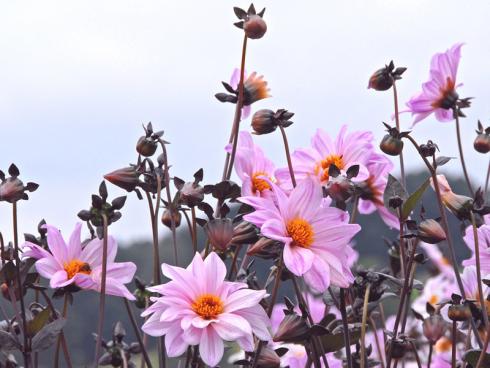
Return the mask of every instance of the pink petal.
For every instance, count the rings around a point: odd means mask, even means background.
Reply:
[[[205,292],[210,293],[215,293],[221,286],[226,276],[227,272],[226,266],[223,262],[215,252],[211,252],[204,261],[205,273]]]
[[[74,278],[70,279],[67,278],[67,274],[65,270],[59,270],[51,276],[50,283],[50,287],[53,288],[60,288],[68,285],[72,283]]]
[[[165,345],[167,353],[169,357],[176,357],[181,355],[188,349],[188,344],[184,341],[183,336],[183,332],[178,322],[174,322],[170,327],[165,335]]]
[[[67,247],[65,242],[58,229],[50,225],[44,225],[47,230],[47,238],[48,246],[52,254],[61,266],[69,260],[68,257]]]
[[[315,257],[311,250],[297,246],[285,244],[283,258],[284,256],[284,262],[287,269],[297,276],[301,276],[307,272],[311,268],[313,261]]]
[[[259,305],[256,306],[238,310],[233,313],[246,319],[252,328],[253,332],[257,337],[263,341],[267,341],[271,339],[270,333],[268,328],[271,328],[271,323],[264,309]]]
[[[68,244],[68,259],[78,259],[80,256],[82,250],[81,247],[81,231],[82,225],[81,223],[77,223],[74,230],[71,235]]]
[[[229,313],[222,313],[219,317],[217,322],[212,324],[212,326],[218,335],[224,340],[228,341],[232,341],[236,340],[241,337],[247,335],[252,335],[252,330],[250,325],[248,321],[244,318],[238,315]]]
[[[202,359],[204,363],[214,368],[221,360],[224,352],[224,345],[222,340],[216,333],[213,328],[207,328],[203,330],[201,340],[199,347],[199,351]]]
[[[46,257],[41,259],[40,259],[35,263],[36,269],[40,275],[48,279],[49,279],[57,272],[61,270],[65,271],[64,270],[54,258],[54,257],[50,255]]]
[[[309,271],[305,273],[304,278],[307,285],[309,285],[313,292],[322,293],[330,286],[330,266],[319,257],[317,257],[313,263]]]
[[[122,262],[118,263],[112,263],[107,265],[107,277],[111,278],[116,279],[122,283],[126,284],[132,281],[136,270],[136,265],[132,262]]]
[[[103,245],[103,240],[97,238],[88,242],[88,243],[83,249],[80,255],[81,260],[88,263],[92,268],[102,265]],[[117,250],[117,244],[115,240],[112,236],[109,235],[107,245],[107,259],[108,263],[114,262],[116,256]]]
[[[264,298],[266,294],[266,290],[260,290],[260,291],[248,289],[241,289],[234,292],[229,296],[225,302],[225,312],[228,313],[234,312],[238,310],[255,306]]]

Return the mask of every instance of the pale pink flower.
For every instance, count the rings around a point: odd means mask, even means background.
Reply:
[[[397,229],[399,228],[399,219],[385,207],[383,195],[387,184],[388,174],[393,170],[393,164],[386,156],[379,154],[373,153],[367,164],[369,175],[368,179],[361,183],[362,193],[359,200],[359,212],[362,214],[370,214],[377,210],[379,215],[382,219],[389,227]]]
[[[480,262],[482,274],[490,274],[490,225],[486,224],[482,224],[477,230],[477,235],[479,243],[480,257]],[[470,225],[466,230],[464,238],[465,243],[472,252],[471,258],[463,261],[462,264],[465,266],[476,265],[473,228]]]
[[[245,70],[244,77],[244,97],[242,110],[241,115],[242,120],[246,119],[251,113],[251,104],[262,99],[270,97],[269,92],[270,90],[267,86],[267,82],[263,80],[263,76],[258,76],[256,72],[252,72],[248,77]],[[240,69],[235,68],[231,77],[230,82],[230,86],[238,92],[238,88],[240,80]]]
[[[461,279],[464,287],[466,298],[469,299],[475,300],[477,305],[479,305],[480,300],[478,284],[478,279],[475,265],[465,267],[461,275]],[[482,289],[484,296],[485,301],[489,291],[489,287],[482,283]],[[489,275],[485,274],[482,274],[482,279],[487,279]]]
[[[48,251],[31,242],[25,242],[22,247],[24,256],[37,259],[35,266],[38,273],[49,280],[51,288],[61,288],[70,285],[75,285],[82,289],[94,290],[100,292],[101,284],[103,240],[96,238],[89,241],[83,248],[80,237],[82,224],[78,222],[67,245],[58,229],[49,225],[44,225],[47,232]],[[132,281],[136,268],[135,264],[131,262],[115,262],[117,250],[117,244],[114,238],[109,235],[107,243],[108,249],[107,259],[106,294],[124,297],[130,300],[136,299],[124,285]]]
[[[453,120],[453,107],[458,98],[458,94],[456,92],[456,88],[460,86],[456,84],[456,77],[461,54],[462,43],[458,43],[453,46],[444,53],[438,53],[433,56],[431,62],[429,80],[422,85],[422,92],[410,99],[407,104],[409,110],[415,117],[413,125],[424,119],[434,112],[437,121],[446,122]]]
[[[363,181],[369,178],[369,172],[366,166],[373,150],[372,140],[373,136],[371,132],[363,131],[358,131],[347,134],[347,127],[345,124],[334,141],[325,131],[318,129],[311,141],[311,147],[296,150],[292,155],[293,166],[296,180],[299,182],[309,177],[318,177],[322,184],[326,184],[329,179],[328,171],[331,163],[338,167],[344,175],[350,167],[355,165],[359,165],[359,173],[352,181]],[[286,189],[292,188],[289,170],[286,168],[281,168],[276,171],[276,178],[280,181],[282,186]]]
[[[225,265],[216,253],[211,253],[204,261],[197,252],[192,262],[186,269],[162,264],[162,273],[172,281],[148,289],[153,292],[160,293],[161,297],[151,297],[153,304],[141,314],[145,317],[149,317],[142,328],[144,332],[152,336],[164,336],[168,357],[175,357],[184,353],[189,345],[198,345],[201,358],[207,365],[216,366],[222,358],[224,351],[224,341],[236,341],[244,351],[254,351],[254,334],[260,339],[266,341],[270,339],[269,327],[270,322],[264,310],[259,303],[267,295],[265,290],[251,290],[243,283],[225,281],[227,271]]]
[[[267,158],[261,148],[253,142],[252,135],[245,131],[241,131],[239,135],[234,166],[236,172],[242,183],[242,196],[258,196],[267,197],[271,195],[271,189],[269,181],[274,181],[274,172],[275,168],[273,162]],[[230,144],[225,148],[231,152]]]
[[[353,280],[353,276],[348,266],[347,260],[352,253],[352,249],[350,243],[355,234],[360,231],[360,226],[356,224],[350,224],[346,221],[344,211],[324,205],[321,185],[315,180],[311,178],[306,178],[293,189],[288,197],[284,191],[274,184],[270,182],[275,196],[275,200],[255,197],[240,197],[240,201],[254,207],[256,211],[246,215],[244,219],[260,227],[263,236],[284,243],[283,257],[286,268],[297,276],[304,276],[306,282],[314,292],[324,292],[330,284],[341,287],[348,287]]]
[[[438,271],[446,275],[447,277],[452,278],[454,277],[454,270],[449,260],[445,257],[436,244],[430,244],[420,241],[418,244],[426,253],[430,261],[437,267]]]
[[[424,288],[420,296],[415,299],[412,306],[415,311],[422,315],[427,316],[426,305],[428,303],[435,307],[436,307],[438,303],[444,302],[451,299],[451,295],[458,292],[454,276],[449,276],[443,273],[441,273],[436,276],[432,277],[425,281]],[[442,317],[445,317],[444,313]]]

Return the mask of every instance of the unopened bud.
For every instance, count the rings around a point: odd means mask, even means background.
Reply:
[[[281,361],[279,355],[272,349],[268,347],[264,347],[261,351],[259,356],[257,360],[257,367],[262,368],[279,368],[280,366]]]
[[[276,333],[273,337],[273,342],[298,343],[304,342],[309,336],[309,328],[307,324],[305,319],[296,314],[289,314],[284,317],[278,328]]]
[[[180,191],[180,199],[182,203],[190,207],[194,206],[201,202],[204,198],[204,191],[202,187],[192,182],[186,182],[182,187]]]
[[[430,140],[426,143],[428,144],[421,144],[419,148],[419,153],[424,157],[431,157],[435,155],[436,149],[438,149],[437,145]]]
[[[10,177],[0,184],[0,201],[7,201],[5,202],[13,203],[19,200],[24,198],[24,186],[22,181],[16,177]]]
[[[233,225],[231,219],[225,218],[227,219],[214,219],[210,221],[206,224],[205,228],[210,244],[216,249],[222,252],[227,250],[231,243],[233,235]]]
[[[163,225],[171,229],[173,225],[176,227],[174,228],[176,228],[180,226],[181,222],[181,214],[178,210],[174,209],[165,209],[163,212],[161,220]]]
[[[383,68],[379,69],[369,78],[368,88],[377,90],[378,91],[385,91],[391,88],[393,84],[393,81],[388,66]]]
[[[446,239],[446,235],[444,230],[440,224],[436,220],[432,219],[426,219],[421,222],[418,227],[418,237],[423,241],[430,244],[436,244]]]
[[[430,316],[423,321],[423,333],[430,343],[430,344],[434,344],[444,335],[446,327],[446,321],[438,314]]]
[[[139,175],[136,170],[132,165],[128,167],[122,168],[114,171],[108,174],[104,175],[104,178],[113,184],[119,187],[128,191],[129,192],[133,191],[140,182]]]
[[[263,37],[267,30],[267,25],[263,19],[260,15],[250,15],[244,23],[243,28],[247,37],[251,39],[259,39]]]
[[[392,156],[396,156],[398,155],[402,152],[404,144],[401,138],[391,136],[393,135],[387,134],[386,134],[383,138],[380,144],[380,148],[384,153]]]
[[[277,129],[277,125],[274,119],[274,111],[267,109],[263,109],[258,111],[253,115],[251,124],[254,131],[258,135],[271,133]]]
[[[143,156],[145,157],[149,157],[153,155],[156,151],[158,146],[157,142],[150,137],[142,136],[141,136],[138,141],[136,147],[137,152]]]
[[[459,304],[455,305],[450,305],[448,309],[448,317],[453,321],[467,321],[472,316],[471,311],[469,306],[465,304]]]
[[[254,243],[257,239],[257,231],[254,225],[246,221],[242,221],[237,225],[233,228],[233,235],[231,243],[235,245],[246,244],[250,244]]]
[[[474,142],[474,146],[475,150],[481,153],[488,153],[490,150],[490,135],[485,133],[482,133],[478,134]]]

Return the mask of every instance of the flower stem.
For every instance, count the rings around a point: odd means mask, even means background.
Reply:
[[[285,130],[283,126],[279,125],[280,130],[282,135],[285,151],[289,170],[293,187],[296,187],[296,182],[292,163],[289,146]]]
[[[369,284],[368,283],[365,293],[363,307],[362,319],[361,332],[361,357],[360,368],[365,368],[366,362],[365,342],[365,338],[367,322],[368,303],[369,301],[370,289],[371,285]],[[372,332],[376,333],[376,330]]]
[[[58,336],[55,353],[55,368],[57,368],[59,365],[59,355],[61,344],[61,342],[63,335],[60,333]],[[66,293],[65,292],[64,301],[62,315],[63,318],[66,318],[67,314],[68,304],[68,297]]]
[[[396,83],[394,79],[393,80],[393,90],[394,98],[395,118],[396,126],[398,131],[400,132],[399,112],[398,97]],[[404,152],[400,152],[399,156],[400,162],[400,166],[401,180],[404,187],[405,189],[406,187],[406,180],[404,164],[403,153]]]
[[[430,368],[432,358],[433,348],[433,344],[431,343],[429,347],[429,352],[428,359],[427,368]]]
[[[25,366],[29,368],[30,359],[30,355],[28,351],[28,339],[26,327],[26,313],[25,308],[23,287],[21,277],[20,271],[21,263],[19,254],[18,233],[18,223],[17,206],[17,202],[13,202],[12,208],[13,222],[14,249],[16,251],[14,252],[16,263],[16,275],[20,298],[19,298],[21,309],[22,326],[23,332],[24,344],[22,353],[24,358]]]
[[[455,116],[457,140],[460,158],[460,159],[462,166],[463,171],[468,188],[472,198],[473,196],[474,198],[474,193],[469,177],[466,167],[465,160],[463,155],[463,151],[461,139],[460,128],[459,118],[456,112]]]
[[[348,328],[345,299],[345,292],[343,288],[340,288],[340,309],[342,321],[343,329],[344,345],[345,345],[347,365],[348,368],[352,368],[352,361],[350,345],[350,338]]]
[[[230,136],[229,143],[233,143],[231,155],[227,152],[226,159],[223,174],[222,180],[228,180],[231,176],[231,174],[234,162],[236,151],[238,139],[239,126],[241,118],[241,111],[243,106],[244,92],[244,82],[245,66],[247,43],[248,36],[244,35],[242,47],[241,63],[240,74],[240,78],[238,88],[238,100],[237,100],[234,118],[231,135]]]
[[[480,354],[477,364],[475,368],[480,368],[487,354],[487,350],[489,345],[490,339],[490,327],[489,327],[486,332],[485,341],[484,339],[483,347]]]
[[[148,368],[152,368],[152,366],[148,353],[146,349],[141,335],[132,311],[129,303],[127,299],[123,297],[123,299],[127,312],[129,318],[135,334],[141,349],[141,351],[145,361]]]
[[[192,220],[192,231],[193,237],[192,235],[193,245],[193,249],[194,253],[197,252],[197,234],[196,217],[195,206],[192,206],[191,208]]]
[[[98,362],[100,357],[102,345],[102,340],[104,320],[105,306],[106,282],[107,270],[108,236],[108,220],[106,215],[102,212],[103,226],[103,249],[102,260],[101,283],[99,305],[98,323],[97,334],[96,351],[95,358],[94,367],[98,367]]]
[[[452,358],[451,360],[452,364],[452,368],[456,368],[456,347],[457,343],[456,339],[457,329],[457,323],[454,319],[452,325]]]
[[[485,200],[487,198],[488,188],[490,177],[490,160],[489,162],[486,177],[485,183],[484,196]]]

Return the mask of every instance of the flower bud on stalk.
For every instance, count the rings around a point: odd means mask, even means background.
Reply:
[[[403,67],[396,68],[392,60],[388,65],[378,70],[370,77],[368,85],[368,89],[373,89],[379,91],[385,91],[391,88],[394,80],[398,80],[401,79],[401,75],[407,70]]]
[[[474,146],[475,150],[481,153],[488,153],[490,150],[490,127],[485,128],[484,130],[483,126],[479,120],[478,123],[478,130],[476,131],[477,135],[474,142]]]
[[[0,170],[0,201],[5,201],[9,203],[13,203],[18,201],[22,199],[27,200],[28,196],[26,192],[33,192],[37,189],[39,185],[33,182],[29,182],[24,186],[23,182],[17,177],[21,174],[15,164],[11,164],[8,170],[10,177],[6,178],[4,173]]]
[[[134,166],[131,166],[119,169],[118,169],[108,174],[104,175],[104,178],[113,184],[117,186],[130,192],[134,190],[140,183],[139,174]]]
[[[181,223],[181,213],[176,209],[171,208],[173,209],[165,209],[163,212],[161,219],[162,224],[167,227],[171,229],[172,227],[172,219],[175,226],[175,228],[179,227]]]
[[[233,25],[244,30],[246,36],[251,39],[258,39],[262,38],[265,34],[267,30],[267,25],[263,19],[265,7],[261,12],[257,13],[253,4],[251,4],[247,12],[240,8],[236,7],[234,9],[235,15],[241,20]]]
[[[432,219],[426,219],[421,222],[418,226],[418,237],[423,241],[430,244],[436,244],[446,239],[446,234],[442,227],[436,220]]]
[[[423,335],[427,338],[431,345],[435,344],[444,334],[446,329],[446,321],[439,314],[435,314],[430,316],[423,321]]]
[[[380,144],[380,149],[386,154],[393,156],[397,156],[402,152],[404,144],[402,138],[408,134],[408,132],[399,132],[396,127],[390,127],[387,123],[383,123],[387,129],[386,130],[388,133],[383,138]]]
[[[255,134],[259,135],[266,134],[270,133],[276,130],[278,126],[282,126],[284,128],[288,127],[294,123],[290,120],[295,114],[284,109],[280,109],[275,112],[271,110],[267,109],[263,109],[258,111],[253,115],[251,124]]]
[[[449,306],[448,311],[448,317],[453,321],[467,321],[472,316],[470,308],[467,304],[454,304]]]

